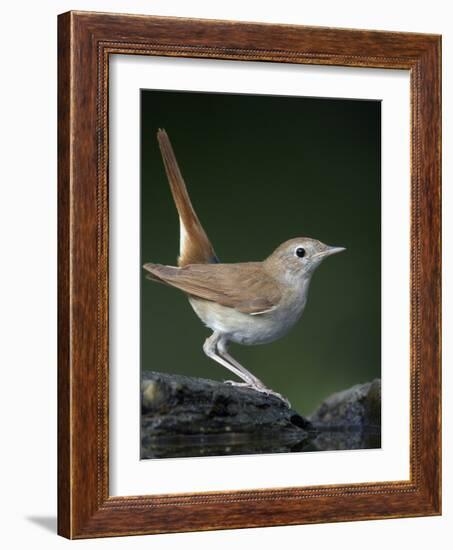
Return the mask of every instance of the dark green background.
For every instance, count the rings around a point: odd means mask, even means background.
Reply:
[[[156,138],[157,128],[165,128],[168,132],[195,208],[222,262],[239,262],[265,259],[282,241],[298,236],[310,236],[329,244],[347,247],[347,251],[326,260],[313,277],[307,305],[301,320],[286,337],[272,344],[250,347],[231,345],[232,355],[271,388],[285,395],[302,415],[309,413],[330,393],[380,376],[381,312],[380,102],[371,101],[142,90],[141,96],[142,127],[141,261],[175,265],[179,247],[179,223],[166,178]],[[143,272],[141,283],[141,368],[221,380],[235,378],[228,371],[203,355],[202,344],[211,331],[201,324],[181,291],[146,280]]]

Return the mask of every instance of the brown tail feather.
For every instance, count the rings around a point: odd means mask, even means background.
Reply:
[[[214,250],[195,212],[189,197],[187,189],[176,159],[171,143],[165,130],[159,129],[157,135],[159,145],[163,159],[166,172],[176,207],[179,215],[180,223],[180,251],[178,261],[180,267],[190,264],[210,263],[218,261]]]

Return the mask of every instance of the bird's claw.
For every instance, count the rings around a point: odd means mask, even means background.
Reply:
[[[224,381],[225,384],[238,387],[249,388],[266,395],[271,395],[276,397],[282,401],[288,408],[291,408],[291,404],[288,399],[287,399],[279,393],[264,387],[263,388],[254,386],[254,385],[244,382],[240,382],[229,380]]]
[[[226,380],[223,382],[227,385],[242,387],[245,387],[253,389],[253,386],[245,382],[239,382],[231,380]]]
[[[265,390],[257,390],[260,391],[266,395],[271,395],[276,397],[282,401],[288,408],[291,408],[291,404],[288,399],[283,396],[277,392],[267,389],[263,389]]]

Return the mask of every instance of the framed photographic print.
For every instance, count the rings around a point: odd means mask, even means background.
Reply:
[[[59,15],[59,534],[79,538],[429,515],[440,514],[440,39],[433,35],[77,12]]]

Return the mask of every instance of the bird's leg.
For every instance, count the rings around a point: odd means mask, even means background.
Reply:
[[[254,389],[261,391],[268,390],[262,381],[260,380],[238,362],[228,353],[226,341],[223,339],[219,339],[217,346],[217,351],[219,355],[239,372],[238,376],[244,380]]]
[[[230,381],[225,382],[233,385],[247,387],[268,395],[273,395],[279,398],[289,407],[291,406],[288,400],[278,393],[268,388],[256,377],[227,353],[226,341],[221,334],[215,332],[204,342],[203,349],[206,355],[231,371],[244,381],[243,383]]]
[[[229,362],[218,353],[218,344],[222,337],[221,334],[215,332],[208,338],[207,338],[203,346],[203,349],[206,355],[231,371],[244,381],[246,383],[235,383],[238,385],[242,385],[250,387],[253,387],[253,375],[241,367],[239,368]]]
[[[262,393],[275,396],[282,400],[289,407],[291,406],[288,400],[280,394],[266,387],[263,382],[256,377],[251,373],[230,355],[227,350],[227,340],[220,338],[217,342],[217,349],[218,355],[236,369],[235,373],[241,378],[246,381],[247,385],[253,389]],[[240,383],[229,381],[226,382],[235,385],[240,385]],[[237,374],[238,370],[241,374]]]

